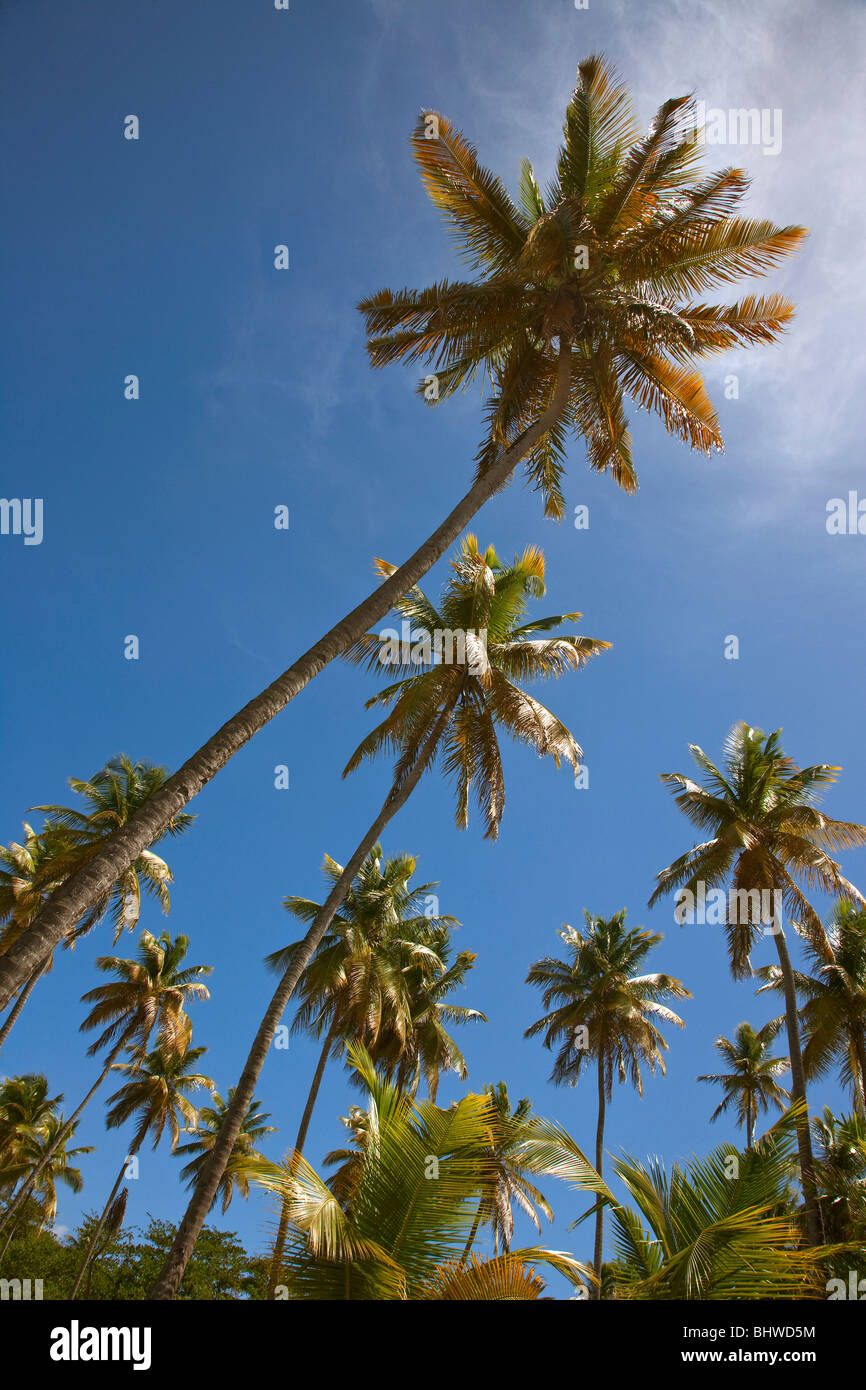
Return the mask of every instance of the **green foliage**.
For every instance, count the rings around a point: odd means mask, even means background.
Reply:
[[[121,1301],[146,1299],[172,1244],[177,1227],[152,1217],[144,1228],[124,1228],[99,1249],[98,1258],[91,1263],[81,1296],[94,1300]],[[264,1299],[266,1284],[264,1261],[246,1253],[235,1234],[205,1226],[187,1267],[177,1297],[184,1300]],[[39,1233],[30,1230],[13,1240],[3,1264],[3,1278],[42,1279],[44,1300],[68,1299],[83,1252],[89,1240],[96,1217],[84,1222],[74,1237],[61,1240],[46,1231]]]

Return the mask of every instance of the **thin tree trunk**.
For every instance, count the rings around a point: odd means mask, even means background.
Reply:
[[[598,1070],[598,1112],[595,1157],[595,1165],[599,1178],[603,1176],[605,1114],[606,1106],[604,1067],[604,1049],[599,1041]],[[599,1194],[595,1222],[594,1270],[598,1283],[593,1291],[593,1300],[601,1300],[602,1295],[601,1284],[603,1247],[604,1207]]]
[[[468,1240],[461,1259],[461,1264],[465,1263],[469,1257],[472,1247],[474,1243],[483,1212],[484,1198],[482,1194],[475,1216]]]
[[[773,935],[776,943],[783,978],[787,1032],[791,1073],[791,1094],[793,1100],[807,1099],[799,1031],[795,982],[781,921],[774,925]],[[807,1112],[797,1126],[797,1137],[804,1205],[807,1238],[810,1245],[820,1245],[820,1238],[813,1159]]]
[[[74,1300],[92,1257],[109,1212],[123,1180],[128,1162],[137,1152],[143,1139],[143,1133],[140,1138],[134,1140],[122,1164],[119,1172],[101,1215],[93,1232],[83,1261],[76,1276],[75,1282],[69,1297],[70,1301]]]
[[[154,1300],[169,1300],[174,1296],[213,1200],[252,1098],[278,1024],[303,973],[349,890],[357,872],[370,849],[378,842],[385,827],[406,802],[435,754],[454,705],[453,699],[443,709],[409,773],[401,784],[393,786],[380,812],[353,853],[278,985],[260,1025],[214,1144],[202,1169],[189,1204],[161,1273],[149,1297]]]
[[[861,1030],[854,1035],[854,1041],[859,1073],[859,1093],[855,1082],[854,1091],[854,1103],[855,1109],[859,1108],[862,1114],[866,1115],[866,1045],[864,1045],[864,1032]]]
[[[291,1163],[291,1172],[295,1171],[298,1159],[302,1153],[312,1115],[331,1048],[336,1033],[337,1021],[335,1016],[328,1030],[318,1061],[299,1128]],[[289,1206],[288,1199],[284,1198],[281,1208],[280,1220],[272,1258],[267,1295],[268,1299],[273,1300],[282,1262],[288,1226],[288,1216]]]
[[[57,1150],[74,1129],[78,1119],[106,1078],[116,1058],[126,1044],[134,1029],[126,1030],[107,1058],[106,1063],[98,1078],[74,1112],[59,1130],[52,1144],[28,1176],[0,1221],[0,1233],[24,1202],[28,1195],[34,1188],[42,1171],[47,1167]],[[5,1247],[0,1257],[0,1265],[5,1251]]]
[[[77,874],[71,876],[50,899],[0,962],[0,1009],[5,1008],[15,990],[21,986],[49,950],[53,949],[131,864],[164,831],[170,822],[240,749],[330,663],[388,613],[400,597],[418,583],[473,518],[477,511],[508,482],[514,469],[562,413],[567,404],[571,381],[571,348],[569,340],[560,338],[556,384],[549,407],[478,479],[442,523],[399,569],[345,616],[288,669],[228,721],[162,785]]]
[[[52,954],[48,953],[44,958],[42,963],[33,971],[20,991],[16,1000],[0,1030],[0,1051],[7,1039],[11,1030],[21,1013],[36,984],[46,969]]]

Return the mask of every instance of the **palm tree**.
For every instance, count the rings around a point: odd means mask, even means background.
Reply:
[[[852,1256],[862,1265],[866,1264],[866,1118],[858,1112],[837,1117],[825,1106],[821,1117],[813,1118],[813,1130],[817,1143],[816,1172],[821,1194],[820,1199],[823,1223],[830,1239],[849,1242],[860,1249],[856,1253],[848,1247],[845,1252],[845,1264],[849,1263]]]
[[[583,754],[572,734],[553,713],[519,686],[522,679],[553,677],[580,667],[609,643],[574,635],[536,637],[581,616],[573,613],[523,623],[530,597],[544,593],[544,558],[534,547],[504,567],[491,547],[482,554],[474,537],[468,536],[459,551],[439,611],[415,588],[397,610],[417,612],[416,630],[423,634],[404,661],[411,672],[367,702],[394,704],[389,716],[356,749],[343,775],[379,753],[393,750],[397,756],[391,788],[380,811],[347,863],[300,945],[292,954],[256,1034],[223,1129],[188,1208],[153,1296],[169,1297],[176,1288],[210,1206],[246,1104],[252,1096],[279,1020],[304,970],[346,896],[363,861],[440,752],[444,770],[456,780],[458,826],[467,825],[470,793],[474,790],[486,820],[488,836],[496,836],[506,793],[496,726],[543,755],[576,765]],[[374,634],[366,634],[349,655],[381,671],[386,645]],[[447,633],[452,642],[448,660],[437,638]]]
[[[84,799],[84,809],[50,805],[34,807],[48,817],[39,835],[26,822],[24,845],[14,843],[0,848],[0,921],[8,924],[0,934],[0,956],[11,950],[37,917],[44,903],[98,854],[106,839],[129,820],[167,780],[167,769],[119,755],[88,781],[72,778],[68,784]],[[133,930],[139,920],[142,890],[158,898],[164,912],[169,912],[172,873],[166,861],[145,848],[94,901],[67,936],[66,946],[72,946],[108,914],[113,925],[115,944],[124,928]],[[53,945],[23,984],[0,1033],[1,1048],[39,978],[52,966]],[[151,843],[170,835],[175,837],[186,832],[194,818],[186,812],[174,815]]]
[[[286,1259],[286,1287],[290,1297],[320,1300],[368,1299],[415,1300],[462,1296],[454,1290],[474,1284],[473,1298],[538,1297],[538,1286],[528,1277],[534,1264],[546,1263],[575,1282],[587,1272],[571,1255],[535,1247],[508,1253],[493,1261],[475,1261],[468,1268],[459,1260],[482,1193],[495,1181],[496,1171],[489,1133],[496,1119],[488,1096],[469,1095],[443,1110],[427,1099],[418,1103],[380,1075],[362,1048],[350,1043],[348,1052],[368,1091],[366,1117],[375,1142],[363,1144],[355,1155],[350,1192],[335,1178],[327,1185],[304,1160],[263,1167],[253,1180],[289,1205],[291,1230]]]
[[[270,1114],[261,1112],[259,1101],[253,1100],[245,1116],[242,1126],[223,1176],[218,1194],[222,1199],[222,1212],[226,1213],[236,1191],[244,1200],[248,1199],[251,1181],[265,1157],[254,1147],[265,1135],[277,1132],[276,1128],[265,1123],[271,1118]],[[225,1118],[227,1106],[221,1095],[213,1091],[213,1106],[201,1107],[198,1112],[195,1139],[176,1148],[177,1155],[194,1155],[181,1171],[181,1177],[187,1180],[187,1187],[193,1187]],[[228,1099],[233,1098],[230,1090]]]
[[[0,1187],[14,1184],[34,1170],[38,1173],[37,1180],[26,1188],[27,1193],[37,1192],[43,1194],[39,1230],[54,1223],[57,1206],[56,1183],[60,1181],[75,1193],[81,1191],[83,1184],[81,1172],[71,1161],[75,1158],[95,1151],[91,1146],[68,1149],[67,1144],[76,1127],[63,1120],[62,1114],[46,1113],[37,1127],[29,1126],[19,1137],[12,1155],[0,1169]],[[23,1203],[16,1202],[23,1188],[17,1191],[15,1211],[19,1211]]]
[[[377,1067],[401,1089],[414,1096],[423,1077],[430,1099],[435,1101],[441,1072],[452,1071],[462,1081],[468,1074],[468,1066],[460,1048],[446,1025],[488,1021],[480,1010],[454,1004],[450,997],[464,986],[466,978],[476,959],[476,952],[460,951],[449,965],[452,946],[450,930],[440,927],[431,935],[429,945],[434,960],[429,964],[417,955],[404,968],[408,1012],[405,1027],[399,1027],[393,1014],[378,1040],[373,1054]]]
[[[484,1093],[489,1098],[494,1117],[489,1137],[494,1160],[494,1175],[489,1187],[482,1195],[462,1258],[467,1261],[479,1227],[488,1222],[493,1231],[494,1253],[509,1253],[513,1231],[513,1207],[515,1203],[531,1219],[540,1235],[541,1227],[537,1208],[551,1221],[554,1213],[543,1194],[528,1178],[529,1168],[523,1146],[531,1131],[532,1105],[528,1096],[520,1099],[512,1110],[505,1081],[501,1081],[496,1085],[487,1085]]]
[[[823,1076],[832,1065],[837,1067],[841,1084],[852,1089],[854,1105],[866,1115],[866,911],[842,899],[835,904],[832,919],[823,936],[810,936],[803,943],[812,968],[811,973],[793,972],[795,988],[803,1003],[800,1014],[804,1029],[803,1065],[806,1078]],[[784,990],[784,979],[778,967],[771,966],[757,972],[766,982],[762,989]]]
[[[843,877],[832,851],[866,844],[866,826],[831,819],[816,808],[820,788],[833,783],[840,768],[822,764],[801,769],[780,747],[781,729],[769,735],[740,721],[732,727],[724,745],[724,775],[699,747],[690,744],[691,755],[704,775],[703,785],[680,773],[662,774],[661,780],[673,792],[677,806],[709,838],[694,846],[660,873],[650,903],[679,888],[681,905],[724,884],[732,884],[724,919],[732,975],[737,979],[752,975],[750,954],[759,932],[768,929],[776,943],[785,998],[792,1099],[805,1101],[806,1090],[797,1014],[796,987],[778,902],[816,946],[826,935],[817,914],[802,892],[801,885],[866,904],[859,892]],[[807,1233],[812,1244],[819,1240],[808,1113],[804,1108],[799,1127],[799,1151]]]
[[[436,883],[410,885],[417,866],[417,858],[404,854],[383,861],[381,845],[375,844],[363,861],[341,907],[302,974],[298,987],[301,998],[291,1031],[305,1030],[324,1040],[294,1147],[294,1155],[301,1155],[328,1058],[334,1048],[352,1040],[363,1044],[380,1066],[388,1061],[404,1082],[406,1074],[424,1067],[434,1100],[440,1069],[453,1069],[461,1078],[467,1073],[464,1058],[442,1024],[443,1010],[453,1022],[484,1016],[439,1001],[462,981],[475,956],[463,952],[449,971],[447,964],[451,927],[458,925],[453,917],[428,917],[422,909]],[[291,895],[284,900],[284,908],[301,921],[314,923],[322,908],[317,902]],[[288,1208],[283,1210],[271,1262],[269,1297],[273,1298],[288,1226]],[[297,951],[305,945],[301,940],[267,957],[267,965],[283,976]],[[326,855],[323,874],[333,885],[340,881],[344,868]]]
[[[183,1121],[187,1130],[196,1128],[197,1111],[188,1098],[189,1092],[204,1088],[213,1090],[214,1080],[193,1070],[206,1048],[187,1048],[181,1052],[160,1045],[144,1058],[134,1052],[131,1062],[121,1066],[132,1078],[109,1099],[110,1108],[106,1121],[108,1128],[116,1128],[135,1116],[138,1121],[133,1138],[101,1215],[94,1228],[70,1295],[74,1299],[115,1201],[130,1159],[135,1156],[148,1135],[152,1136],[152,1147],[156,1149],[167,1125],[170,1134],[172,1154],[176,1151]]]
[[[5,1079],[0,1086],[0,1163],[5,1164],[16,1151],[23,1138],[38,1132],[64,1098],[62,1093],[52,1097],[48,1093],[48,1083],[46,1077],[40,1074],[25,1074],[20,1076]]]
[[[422,578],[525,458],[528,480],[543,491],[548,515],[561,510],[560,476],[568,432],[584,440],[591,468],[609,471],[620,485],[632,491],[636,484],[622,394],[659,413],[668,431],[704,453],[721,445],[718,423],[696,368],[703,358],[732,348],[774,342],[789,321],[793,306],[778,294],[719,305],[693,302],[714,287],[767,272],[797,248],[805,231],[733,216],[749,185],[743,170],[702,173],[688,98],[666,100],[646,134],[641,136],[627,92],[604,58],[592,55],[580,63],[551,186],[543,195],[527,162],[523,165],[517,204],[444,115],[424,114],[415,130],[411,146],[427,191],[441,211],[476,279],[432,286],[419,292],[383,290],[362,303],[373,366],[400,359],[432,365],[443,397],[479,378],[493,387],[477,474],[467,493],[409,559],[201,746],[145,807],[42,911],[0,966],[0,1008],[115,879],[243,746],[326,666],[366,633]]]
[[[643,1095],[642,1065],[665,1072],[663,1053],[669,1047],[657,1025],[661,1021],[684,1027],[683,1021],[662,1001],[692,996],[679,980],[665,974],[638,974],[650,953],[664,938],[637,928],[626,930],[624,909],[608,920],[584,910],[586,929],[582,933],[566,925],[559,934],[570,952],[567,961],[547,956],[531,965],[526,981],[540,989],[546,1013],[526,1030],[527,1037],[543,1034],[545,1048],[559,1047],[551,1076],[554,1084],[575,1086],[588,1059],[596,1062],[598,1102],[595,1171],[602,1178],[606,1103],[611,1100],[614,1073],[621,1083],[627,1080]],[[603,1244],[603,1202],[596,1203],[593,1298],[600,1299]]]
[[[615,1260],[607,1269],[614,1298],[629,1300],[726,1300],[826,1298],[826,1261],[836,1247],[802,1247],[790,1197],[789,1174],[796,1137],[796,1113],[789,1110],[753,1148],[741,1153],[731,1144],[722,1145],[703,1158],[694,1158],[684,1165],[674,1164],[668,1173],[658,1159],[644,1164],[627,1155],[613,1161],[613,1169],[638,1209],[619,1202],[607,1188],[602,1193],[611,1209]],[[593,1177],[581,1176],[579,1161],[574,1160],[574,1185],[601,1192]],[[565,1151],[557,1171],[569,1177],[569,1155]],[[552,1162],[551,1145],[543,1147],[544,1155]]]
[[[81,1026],[81,1031],[90,1031],[107,1025],[87,1052],[91,1057],[109,1043],[113,1043],[99,1075],[66,1123],[54,1136],[57,1145],[72,1132],[84,1110],[112,1070],[120,1053],[134,1042],[143,1055],[156,1028],[161,1045],[183,1053],[188,1043],[192,1025],[184,1006],[190,999],[210,997],[202,978],[212,972],[210,965],[180,968],[188,949],[188,938],[182,934],[173,940],[167,932],[158,939],[145,930],[139,941],[137,959],[131,960],[112,956],[98,957],[95,963],[100,972],[116,975],[116,980],[85,993],[81,999],[93,1006]],[[41,1170],[51,1159],[53,1151],[49,1145],[0,1221],[0,1232],[11,1222],[39,1178]]]
[[[789,1058],[770,1055],[769,1048],[784,1023],[784,1018],[770,1021],[756,1032],[746,1021],[737,1026],[733,1041],[723,1036],[717,1038],[714,1046],[731,1070],[725,1073],[700,1075],[697,1080],[721,1086],[726,1094],[710,1118],[712,1123],[731,1106],[735,1109],[737,1123],[743,1127],[748,1148],[754,1147],[758,1113],[765,1113],[773,1103],[780,1111],[785,1109],[791,1098],[776,1079],[789,1069]]]

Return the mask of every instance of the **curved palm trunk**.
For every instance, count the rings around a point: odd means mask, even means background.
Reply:
[[[277,679],[222,726],[110,839],[91,860],[55,893],[0,962],[0,1009],[5,1008],[14,993],[36,968],[48,950],[52,950],[141,853],[163,832],[171,820],[262,727],[284,708],[322,670],[390,611],[396,600],[421,580],[482,506],[506,484],[515,468],[562,413],[568,401],[571,379],[571,350],[569,341],[561,337],[556,384],[551,403],[535,423],[526,430],[474,484],[437,529],[401,567],[331,629]]]
[[[116,1197],[124,1177],[128,1160],[136,1154],[144,1138],[144,1133],[134,1140],[122,1164],[117,1177],[90,1240],[82,1263],[77,1273],[74,1285],[69,1297],[71,1301],[75,1299],[81,1283],[91,1261],[111,1207]]]
[[[434,755],[453,708],[452,701],[446,705],[421,750],[411,771],[400,785],[394,785],[380,812],[353,853],[278,985],[260,1025],[218,1135],[201,1172],[189,1204],[161,1273],[149,1297],[154,1300],[167,1300],[174,1296],[215,1195],[253,1095],[279,1021],[304,971],[350,888],[359,868],[389,822],[405,803]]]
[[[786,1022],[791,1072],[791,1095],[794,1100],[806,1100],[806,1090],[798,1023],[796,989],[788,950],[781,922],[776,922],[773,933],[779,957],[784,987]],[[820,1239],[813,1160],[808,1114],[797,1126],[797,1134],[807,1238],[810,1245],[819,1245]]]
[[[606,1103],[604,1069],[604,1052],[600,1045],[598,1060],[598,1112],[595,1157],[595,1166],[599,1177],[603,1176],[604,1134]],[[603,1247],[604,1208],[600,1196],[596,1209],[594,1255],[594,1270],[598,1283],[594,1289],[592,1296],[594,1300],[601,1300],[601,1282]]]
[[[0,1050],[1,1050],[35,986],[47,967],[52,953],[48,953],[41,964],[32,972],[21,990],[0,1031]]]
[[[297,1158],[301,1155],[314,1108],[336,1031],[337,1022],[334,1018],[328,1031],[316,1068],[299,1128],[292,1159],[292,1172],[297,1165]],[[268,1299],[273,1300],[282,1262],[288,1226],[288,1201],[284,1199],[282,1204],[279,1225],[273,1253],[267,1292]]]
[[[48,1166],[56,1151],[73,1130],[80,1116],[106,1078],[117,1057],[126,1044],[134,1028],[126,1031],[108,1056],[104,1067],[98,1078],[70,1117],[58,1131],[54,1141],[22,1184],[9,1207],[0,1220],[0,1233],[4,1230],[7,1224],[22,1206],[34,1188],[42,1171]],[[8,1241],[0,1256],[0,1265],[8,1247]]]

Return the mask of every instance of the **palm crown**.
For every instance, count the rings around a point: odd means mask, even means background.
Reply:
[[[722,447],[718,421],[694,362],[734,346],[773,342],[792,315],[792,305],[779,294],[746,297],[734,304],[697,303],[693,297],[739,278],[764,274],[799,245],[805,230],[732,216],[749,186],[744,172],[730,167],[708,175],[700,171],[692,101],[687,95],[664,102],[645,135],[638,127],[627,92],[602,56],[590,56],[580,64],[551,184],[542,193],[528,161],[522,161],[518,202],[514,202],[499,179],[481,165],[471,144],[439,113],[423,112],[410,141],[426,190],[451,226],[461,256],[479,278],[435,284],[421,291],[384,289],[358,305],[367,323],[369,356],[376,367],[404,358],[433,367],[440,399],[480,377],[491,381],[487,432],[477,456],[480,473],[548,408],[557,392],[558,369],[564,364],[568,382],[566,404],[525,460],[529,479],[543,493],[546,515],[561,517],[564,507],[561,482],[568,432],[585,439],[590,466],[609,473],[629,492],[637,486],[623,397],[658,413],[669,431],[703,453]]]
[[[731,1070],[725,1073],[699,1075],[698,1081],[720,1085],[725,1092],[724,1097],[711,1116],[712,1122],[733,1107],[737,1121],[743,1128],[750,1146],[755,1143],[755,1127],[758,1114],[767,1111],[771,1103],[783,1110],[789,1099],[787,1091],[779,1084],[778,1077],[788,1069],[789,1058],[772,1056],[770,1046],[783,1025],[784,1017],[769,1021],[756,1032],[746,1021],[737,1026],[733,1040],[720,1035],[714,1046]]]
[[[394,660],[378,634],[369,633],[346,653],[348,659],[380,672],[387,663],[401,678],[368,700],[366,706],[391,705],[390,715],[361,742],[346,767],[344,775],[385,750],[397,752],[395,787],[409,774],[438,719],[443,717],[444,770],[456,780],[458,826],[467,826],[472,789],[487,824],[486,836],[496,838],[505,802],[504,777],[496,729],[498,725],[542,755],[577,766],[583,753],[573,736],[557,716],[521,688],[518,682],[558,676],[569,669],[578,669],[610,643],[576,635],[544,635],[582,615],[571,613],[525,621],[530,599],[544,594],[544,556],[537,548],[528,548],[509,565],[502,564],[492,547],[481,553],[475,536],[468,535],[451,565],[452,575],[436,608],[417,586],[396,603],[397,613],[409,623],[413,644]],[[443,634],[464,634],[465,651],[455,642],[444,652]],[[390,573],[393,567],[379,560],[380,573]]]
[[[642,1095],[642,1064],[665,1071],[662,1053],[669,1047],[659,1028],[660,1021],[682,1026],[682,1020],[661,1001],[667,998],[691,997],[682,982],[666,974],[638,974],[651,950],[664,938],[638,928],[625,929],[625,910],[608,919],[585,912],[586,928],[583,934],[566,925],[559,934],[569,950],[569,960],[546,957],[532,964],[526,980],[541,989],[546,1013],[526,1030],[526,1036],[543,1035],[546,1048],[558,1047],[551,1079],[560,1084],[575,1084],[589,1058],[601,1063],[607,1097],[611,1097],[614,1074],[622,1081],[629,1080]]]
[[[707,890],[730,881],[735,891],[779,893],[790,918],[798,921],[808,937],[820,942],[825,935],[817,914],[800,888],[816,888],[866,905],[859,891],[843,877],[831,851],[866,844],[866,826],[831,819],[815,806],[821,788],[833,783],[840,769],[822,763],[802,769],[781,749],[780,730],[768,735],[742,721],[733,726],[725,742],[724,773],[695,745],[689,745],[692,757],[705,776],[703,785],[680,773],[663,774],[661,780],[672,790],[677,806],[698,829],[710,832],[710,838],[696,845],[660,873],[650,903],[677,887],[695,893],[702,882]],[[727,911],[726,927],[732,972],[737,979],[750,974],[750,953],[764,919],[750,898],[747,910]]]

